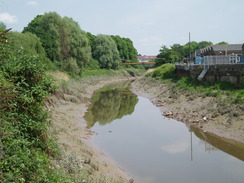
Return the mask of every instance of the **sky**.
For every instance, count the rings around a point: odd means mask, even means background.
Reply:
[[[189,31],[191,35],[191,41],[210,41],[214,43],[225,41],[231,44],[244,44],[244,0],[0,0],[0,21],[4,22],[6,26],[14,31],[21,32],[25,26],[38,15],[54,11],[63,17],[65,16],[73,18],[74,21],[78,22],[82,30],[89,32],[95,35],[99,34],[116,35],[129,38],[133,41],[135,47],[141,55],[157,55],[160,49],[163,45],[170,46],[177,43],[183,45],[189,41]]]

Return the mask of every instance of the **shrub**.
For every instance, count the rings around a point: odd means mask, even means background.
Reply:
[[[80,74],[80,69],[77,63],[76,59],[72,58],[68,58],[70,59],[64,60],[64,67],[65,71],[69,72],[71,75],[76,75]]]
[[[91,58],[87,64],[86,63],[85,69],[91,70],[95,70],[100,69],[99,64],[100,63],[96,60],[92,58]]]
[[[0,147],[1,145],[0,177],[2,182],[51,182],[49,174],[53,174],[49,167],[49,160],[48,156],[54,152],[51,140],[47,137],[48,114],[44,107],[44,100],[50,93],[54,87],[52,79],[45,75],[46,70],[46,66],[41,57],[19,54],[10,56],[8,62],[4,63],[1,68],[0,91],[1,96],[4,95],[3,100],[0,100],[1,104],[0,108],[3,113],[0,112],[0,120],[4,125],[0,126],[0,133],[5,135],[1,136]]]
[[[175,72],[176,68],[174,65],[170,64],[165,64],[163,65],[162,65],[154,70],[152,74],[152,77],[164,79],[170,79],[174,77],[175,76]]]

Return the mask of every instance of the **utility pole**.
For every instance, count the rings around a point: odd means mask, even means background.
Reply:
[[[191,58],[191,36],[189,31],[189,62]]]

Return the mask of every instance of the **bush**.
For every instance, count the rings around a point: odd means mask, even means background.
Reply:
[[[76,60],[77,59],[71,58],[70,59],[64,60],[64,67],[65,71],[69,72],[71,75],[77,75],[81,73],[79,72],[81,72]]]
[[[157,78],[166,79],[170,79],[174,77],[175,76],[175,72],[176,68],[174,65],[170,64],[166,64],[162,65],[154,70],[152,74],[152,77]]]
[[[0,149],[1,153],[0,166],[0,182],[52,182],[51,177],[54,176],[49,167],[49,156],[54,154],[54,145],[48,137],[47,132],[48,121],[47,120],[48,114],[44,107],[44,99],[52,92],[54,85],[51,78],[45,75],[46,69],[46,65],[40,57],[27,55],[17,54],[19,55],[11,55],[8,61],[2,65],[0,73],[0,83],[1,85],[0,90],[1,98],[3,95],[3,100],[0,100],[1,103],[0,108],[0,120],[3,125],[0,128],[0,134],[4,134],[0,136]]]
[[[100,69],[99,64],[100,63],[96,60],[92,58],[91,58],[85,67],[85,69],[92,70],[96,70]]]

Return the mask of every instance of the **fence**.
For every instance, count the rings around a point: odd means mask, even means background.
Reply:
[[[234,54],[230,55],[226,55],[210,56],[205,56],[199,60],[189,61],[185,64],[181,62],[176,62],[175,65],[183,65],[187,68],[189,68],[194,65],[204,65],[204,69],[207,68],[209,68],[210,65],[227,64],[231,64],[242,63],[244,62],[244,56],[241,56]]]
[[[225,56],[222,55],[218,56],[204,56],[204,67],[211,65],[222,64],[232,64],[239,63],[240,61],[240,56],[236,55],[229,55]]]

